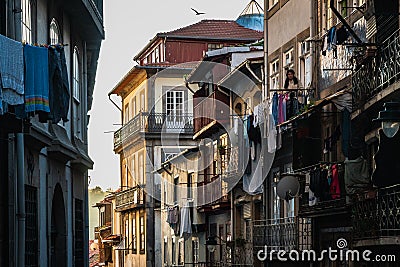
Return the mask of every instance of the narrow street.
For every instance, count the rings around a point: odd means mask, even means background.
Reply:
[[[217,0],[132,1],[72,0],[5,0],[0,2],[0,175],[0,211],[5,219],[0,225],[0,266],[115,267],[282,267],[400,267],[400,26],[400,1],[396,0]]]

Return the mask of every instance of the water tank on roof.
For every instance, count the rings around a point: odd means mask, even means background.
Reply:
[[[256,0],[251,0],[250,2],[242,12],[237,19],[236,22],[243,27],[259,31],[263,31],[264,27],[264,12],[262,7],[258,4]]]

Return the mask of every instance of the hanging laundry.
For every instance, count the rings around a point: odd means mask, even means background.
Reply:
[[[180,233],[180,237],[184,237],[185,234],[189,234],[189,236],[192,232],[192,224],[190,214],[190,208],[187,203],[187,205],[182,208],[181,213],[181,218]]]
[[[286,103],[287,103],[286,109],[287,119],[289,119],[297,115],[298,115],[299,111],[299,103],[296,97],[294,92],[292,92],[291,91],[290,96]]]
[[[254,109],[253,126],[256,127],[258,126],[259,122],[259,105],[255,106]]]
[[[367,161],[364,158],[360,157],[354,160],[345,160],[345,178],[344,176],[345,182],[346,192],[349,196],[353,194],[358,190],[368,187],[370,184],[370,178]]]
[[[347,30],[343,25],[336,30],[336,44],[338,45],[342,45],[348,38],[350,36]]]
[[[326,52],[328,49],[328,36],[325,36],[323,39],[321,51],[322,51],[322,55],[325,56],[326,56]]]
[[[262,168],[260,164],[257,164],[257,166],[255,170],[253,175],[251,175],[247,174],[243,175],[243,190],[247,193],[251,195],[255,195],[260,194],[263,192],[263,185],[262,172]]]
[[[276,91],[273,95],[272,100],[272,113],[274,120],[275,125],[277,125],[279,121],[278,120],[278,106],[279,98],[277,93]]]
[[[273,153],[276,151],[277,147],[277,132],[272,113],[272,109],[271,112],[269,115],[270,116],[268,126],[267,141],[268,151],[269,153]]]
[[[336,39],[337,41],[336,34],[336,26],[334,26],[328,31],[327,38],[327,43],[328,45],[327,50],[330,51],[336,48]]]
[[[324,149],[323,151],[325,154],[332,151],[335,146],[341,135],[340,126],[337,126],[334,133],[329,137],[324,140]]]
[[[36,47],[29,45],[25,45],[24,48],[25,74],[25,112],[35,112],[37,111],[50,112],[49,105],[49,90],[48,53],[48,49],[43,47]]]
[[[0,71],[0,115],[3,115],[5,112],[3,105],[3,100],[2,93],[3,89],[2,85],[1,70]]]
[[[331,167],[332,175],[332,180],[330,186],[330,194],[332,199],[336,199],[340,198],[341,194],[340,184],[339,179],[338,168],[337,164],[335,164]]]
[[[49,87],[49,100],[50,110],[49,119],[51,119],[53,123],[58,123],[61,119],[65,122],[69,121],[68,120],[68,114],[70,97],[69,88],[68,75],[64,51],[64,47],[58,45],[54,47],[50,46],[49,49],[49,78],[50,82]]]
[[[236,116],[234,118],[234,128],[233,126],[234,130],[234,134],[237,135],[238,135],[239,118],[240,117]]]
[[[16,41],[6,37],[0,34],[0,70],[2,82],[2,101],[3,101],[10,105],[16,105],[24,103],[24,66],[23,51],[23,47],[22,43]]]
[[[317,198],[311,189],[310,189],[308,193],[309,198],[308,199],[309,206],[313,206],[316,205],[318,200],[317,199]]]

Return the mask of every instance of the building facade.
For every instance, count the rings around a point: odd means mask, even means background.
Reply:
[[[125,264],[136,266],[144,264],[148,266],[162,266],[162,244],[157,241],[162,239],[160,227],[154,227],[163,224],[162,206],[160,206],[162,181],[152,172],[160,167],[163,162],[197,143],[193,139],[193,92],[197,88],[187,89],[185,78],[196,64],[186,62],[201,60],[206,52],[227,45],[231,45],[257,41],[262,38],[262,33],[257,31],[246,28],[233,21],[209,20],[204,20],[195,24],[165,33],[158,33],[142,51],[134,59],[140,64],[131,69],[119,83],[110,93],[119,95],[122,99],[121,119],[124,125],[114,134],[114,151],[121,155],[121,191],[116,196],[116,210],[121,216],[121,229],[125,244],[123,260]]]
[[[101,42],[104,37],[103,20],[103,1],[75,1],[68,3],[57,1],[26,1],[3,1],[0,5],[1,12],[0,31],[3,45],[12,43],[20,48],[11,50],[6,46],[1,48],[3,52],[14,51],[1,58],[3,63],[22,54],[22,50],[36,43],[47,48],[49,54],[59,56],[54,62],[62,69],[55,69],[58,80],[61,76],[63,80],[62,94],[55,88],[50,88],[50,114],[54,115],[58,105],[64,112],[62,118],[48,120],[34,113],[23,119],[24,115],[17,113],[18,108],[13,101],[5,95],[4,91],[16,89],[3,82],[2,115],[0,115],[1,151],[1,176],[4,182],[2,189],[1,211],[7,219],[1,224],[0,237],[1,255],[0,266],[55,266],[88,266],[88,194],[87,189],[88,179],[87,170],[94,166],[87,152],[87,130],[88,118],[87,113],[91,107],[97,64]],[[26,60],[24,78],[38,74],[42,69],[34,68]],[[2,77],[17,75],[17,70],[2,68]],[[28,98],[27,91],[19,91],[20,96]],[[54,85],[54,81],[46,76],[48,84]],[[57,97],[62,97],[62,101],[57,102]],[[51,54],[52,49],[59,49]],[[9,106],[5,110],[5,102]]]

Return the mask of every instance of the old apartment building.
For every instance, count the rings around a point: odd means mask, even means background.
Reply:
[[[1,74],[0,142],[1,174],[2,181],[0,207],[4,219],[0,227],[0,266],[88,266],[88,197],[87,193],[88,169],[92,168],[93,163],[88,155],[87,114],[91,107],[101,41],[104,37],[103,20],[103,1],[74,1],[70,2],[41,0],[35,1],[27,0],[17,1],[12,0],[0,2]]]

